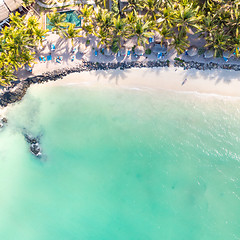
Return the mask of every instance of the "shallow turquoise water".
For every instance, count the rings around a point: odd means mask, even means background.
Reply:
[[[240,239],[240,189],[239,185],[240,165],[240,100],[227,98],[179,93],[129,90],[105,88],[62,86],[51,88],[44,86],[33,86],[22,102],[9,110],[9,124],[0,134],[0,239],[9,240],[113,240],[185,240]],[[46,160],[41,162],[30,154],[22,133],[24,127],[34,135],[42,135],[41,144]]]

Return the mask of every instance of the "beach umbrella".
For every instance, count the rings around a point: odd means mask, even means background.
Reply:
[[[192,57],[198,54],[198,50],[197,47],[193,46],[191,46],[187,51],[188,56]]]
[[[233,55],[234,57],[233,53],[232,53],[229,51],[224,51],[223,53],[223,57],[227,58],[231,58]]]
[[[120,50],[120,54],[121,56],[125,56],[126,54],[126,48],[124,47],[123,46]]]
[[[137,46],[135,49],[135,53],[139,56],[143,55],[145,51],[143,46]]]
[[[214,55],[214,51],[212,50],[207,50],[204,54],[204,58],[212,58]]]
[[[152,52],[155,53],[165,53],[163,54],[167,53],[167,45],[165,44],[155,44],[153,48],[152,47]]]
[[[132,37],[134,38],[127,39],[123,45],[127,48],[133,48],[136,44],[137,46],[137,37]]]
[[[82,43],[80,45],[79,43],[78,49],[79,53],[80,53],[84,54],[86,51],[86,45]]]
[[[105,48],[104,50],[104,54],[105,56],[109,56],[112,55],[112,50],[111,52],[110,48]]]
[[[161,43],[162,39],[162,37],[160,33],[159,32],[155,32],[154,37],[154,42],[157,43]]]

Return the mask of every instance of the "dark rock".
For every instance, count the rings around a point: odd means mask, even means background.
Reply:
[[[40,147],[38,143],[34,143],[36,144],[31,144],[30,149],[32,153],[36,156],[40,157],[41,155],[41,151]]]

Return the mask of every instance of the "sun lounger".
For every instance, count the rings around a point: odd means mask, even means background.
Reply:
[[[152,43],[154,40],[154,38],[152,37],[149,38],[149,43]]]
[[[31,73],[32,71],[32,67],[30,65],[26,64],[25,65],[25,70]]]
[[[77,48],[75,46],[72,51],[72,55],[73,54],[77,51]]]
[[[46,60],[44,56],[42,58],[43,62],[46,62]]]
[[[127,57],[129,57],[131,53],[131,51],[129,49],[127,52]]]
[[[41,56],[39,56],[39,60],[41,64],[43,60]]]
[[[52,56],[50,55],[47,56],[47,61],[51,61],[52,60]]]
[[[227,62],[228,62],[229,59],[225,57],[223,57],[224,61]]]
[[[51,44],[51,51],[55,51],[55,45],[53,44]]]
[[[98,52],[99,51],[95,50],[95,56],[98,56]]]
[[[62,56],[57,56],[56,61],[57,63],[61,63],[62,59]]]
[[[162,53],[158,53],[157,58],[158,59],[162,59]]]
[[[74,55],[71,57],[71,61],[74,61],[75,59],[75,55]]]

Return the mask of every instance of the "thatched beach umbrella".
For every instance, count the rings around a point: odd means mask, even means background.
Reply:
[[[234,57],[233,53],[232,53],[229,51],[224,51],[223,53],[223,57],[227,58],[231,58],[233,55]]]
[[[204,54],[204,58],[212,58],[214,55],[214,51],[212,50],[207,50]]]
[[[137,37],[132,37],[134,38],[127,39],[123,45],[127,48],[133,48],[136,44],[137,46]]]
[[[79,53],[83,54],[87,52],[86,51],[87,48],[85,44],[81,43],[80,45],[79,43],[78,49]]]
[[[135,49],[135,51],[136,55],[140,56],[144,54],[145,51],[143,46],[137,46]]]
[[[112,54],[112,50],[111,52],[110,48],[105,48],[104,51],[104,55],[107,56],[111,56]]]
[[[167,53],[167,44],[155,44],[153,48],[152,47],[152,52],[155,53],[165,53],[163,54]]]
[[[123,46],[120,50],[120,54],[121,56],[125,56],[126,54],[126,48],[124,47]]]
[[[197,55],[198,54],[198,50],[197,47],[193,46],[191,46],[187,51],[188,56],[192,57]]]

